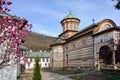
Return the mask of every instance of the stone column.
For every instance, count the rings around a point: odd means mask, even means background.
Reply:
[[[113,57],[112,55],[113,59],[113,65],[115,65],[115,50],[113,50]]]
[[[113,65],[115,70],[116,68],[115,63],[116,65],[115,61],[116,62],[115,58],[115,54],[117,47],[117,45],[114,45],[113,54],[112,58],[113,56]]]

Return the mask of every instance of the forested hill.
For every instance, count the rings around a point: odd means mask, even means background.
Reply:
[[[31,32],[33,33],[29,33],[31,34],[29,35],[24,39],[25,41],[24,45],[28,48],[29,51],[31,49],[33,51],[40,51],[40,50],[44,51],[44,50],[48,51],[50,47],[49,48],[50,43],[51,45],[55,39],[55,37],[47,36],[48,35],[39,34],[35,32]]]

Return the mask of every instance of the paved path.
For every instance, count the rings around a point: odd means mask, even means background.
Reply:
[[[73,80],[71,79],[66,76],[60,75],[55,73],[49,72],[45,72],[41,71],[42,79],[43,80]],[[25,70],[25,71],[21,76],[19,80],[32,80],[33,74],[33,70]]]
[[[32,80],[33,76],[33,70],[25,70],[21,75],[19,79],[17,80]]]
[[[60,75],[55,73],[47,72],[41,72],[42,76],[42,80],[74,80],[72,79],[71,79],[66,76]]]

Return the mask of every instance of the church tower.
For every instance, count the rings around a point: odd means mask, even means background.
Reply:
[[[80,20],[75,16],[71,14],[71,11],[69,14],[62,19],[61,24],[63,29],[63,33],[59,36],[65,36],[70,37],[77,33],[78,31],[78,26],[80,22]]]

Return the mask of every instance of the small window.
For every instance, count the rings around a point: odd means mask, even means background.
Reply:
[[[30,67],[30,63],[28,63],[28,67]]]
[[[103,40],[102,38],[100,42],[103,42]]]
[[[41,64],[39,64],[39,65],[41,69]]]
[[[28,58],[26,60],[28,63]]]
[[[34,64],[34,68],[35,66],[37,64]]]
[[[48,63],[48,67],[50,67],[50,63]]]
[[[47,65],[47,63],[45,63],[45,68]]]
[[[45,61],[44,57],[43,59],[43,63]]]
[[[75,44],[73,44],[74,49],[75,48]]]
[[[39,62],[41,62],[41,58],[40,57]]]
[[[82,41],[83,46],[87,45],[86,44],[86,40],[84,38]]]
[[[32,62],[32,58],[30,58],[30,62]]]
[[[66,50],[68,50],[68,46],[66,46]]]
[[[68,63],[68,54],[66,54],[66,55],[67,65]]]
[[[83,58],[82,61],[87,61],[87,58]]]
[[[46,58],[46,62],[48,62],[48,58]]]

